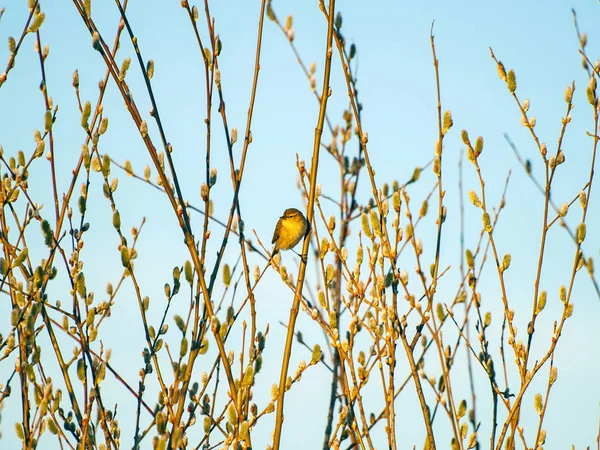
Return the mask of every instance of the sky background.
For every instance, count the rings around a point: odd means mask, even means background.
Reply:
[[[495,234],[501,253],[512,253],[512,264],[507,276],[508,292],[522,339],[530,316],[543,209],[542,198],[521,168],[502,135],[507,132],[525,158],[532,160],[534,176],[542,180],[544,165],[505,84],[498,77],[489,46],[508,69],[516,70],[519,98],[531,100],[529,112],[537,118],[536,131],[553,154],[566,108],[563,89],[575,81],[574,109],[564,144],[566,162],[557,173],[552,198],[559,205],[574,198],[588,179],[592,145],[592,113],[584,93],[589,81],[581,63],[571,9],[577,10],[580,29],[588,33],[588,53],[593,62],[600,53],[599,3],[586,1],[506,2],[412,2],[338,0],[336,8],[343,13],[343,35],[357,46],[359,100],[363,105],[363,129],[369,133],[369,152],[378,183],[409,180],[415,168],[431,160],[437,133],[435,77],[429,35],[434,20],[443,109],[451,109],[455,125],[444,140],[444,178],[448,216],[443,230],[441,267],[451,266],[450,274],[440,286],[438,301],[451,301],[456,291],[460,251],[458,164],[463,146],[459,130],[483,136],[486,144],[480,162],[491,204],[498,205],[508,172],[512,171],[504,211]],[[278,218],[286,207],[305,208],[297,187],[296,156],[309,162],[319,107],[285,37],[271,21],[265,20],[261,67],[248,157],[240,197],[247,235],[254,240],[253,230],[267,246]],[[186,199],[201,207],[200,184],[205,181],[205,108],[203,64],[187,16],[178,1],[132,1],[127,11],[144,59],[155,59],[153,88]],[[554,357],[559,373],[544,424],[548,432],[546,448],[595,446],[600,412],[600,330],[600,302],[584,270],[577,275],[572,319],[568,320]],[[95,103],[105,66],[72,2],[50,0],[40,2],[47,18],[41,30],[42,42],[51,45],[46,65],[49,93],[60,108],[54,128],[60,193],[65,192],[85,138],[72,82],[73,70],[79,70],[81,98]],[[160,320],[164,303],[163,284],[171,281],[172,270],[189,258],[176,220],[164,196],[112,167],[112,175],[120,178],[116,199],[125,231],[147,219],[138,246],[137,269],[145,295],[150,296],[154,321]],[[240,131],[234,154],[239,161],[252,82],[260,2],[223,0],[209,4],[224,48],[219,61],[229,123]],[[0,140],[5,156],[34,149],[33,130],[43,128],[44,111],[38,57],[33,51],[34,37],[29,34],[0,93]],[[316,448],[321,445],[330,385],[330,374],[321,366],[311,368],[287,396],[282,449]],[[92,225],[82,254],[88,286],[102,300],[106,281],[117,282],[122,270],[109,204],[103,197],[101,176],[92,177],[87,219]],[[270,325],[264,364],[255,394],[259,407],[269,400],[271,383],[277,383],[286,330],[292,296],[271,270],[257,292],[259,331]],[[127,282],[101,331],[104,346],[113,351],[111,362],[136,387],[143,343],[137,303]],[[551,229],[541,284],[549,293],[548,305],[538,321],[533,350],[536,359],[546,353],[553,322],[561,316],[558,286],[568,284],[574,247],[563,229]],[[129,159],[138,175],[151,160],[112,80],[103,103],[110,129],[101,139],[100,150],[120,162]],[[280,21],[293,14],[296,46],[306,65],[317,63],[317,87],[321,88],[326,23],[317,2],[274,0],[273,7]],[[214,106],[212,160],[220,176],[211,193],[216,218],[227,218],[232,191],[221,123]],[[424,430],[415,395],[409,389],[397,399],[399,449],[422,446]],[[126,79],[157,147],[160,135],[148,114],[150,105],[131,44],[124,33],[117,61],[129,56],[134,59]],[[490,271],[480,282],[485,310],[492,311],[491,348],[497,355],[501,314],[498,278]],[[0,43],[21,33],[28,13],[26,0],[0,3],[6,10],[0,22]],[[47,162],[40,159],[30,171],[30,192],[49,217],[52,211]],[[108,406],[118,401],[124,448],[131,446],[134,400],[117,384],[114,392],[105,392]],[[338,124],[347,105],[347,92],[335,51],[328,116]],[[111,46],[120,16],[113,2],[92,2],[92,16]],[[20,399],[14,394],[4,403],[0,425],[2,448],[17,448],[13,419],[20,416]],[[490,395],[484,372],[475,367],[481,442],[488,442]],[[598,258],[600,217],[596,201],[597,183],[592,190],[584,252]],[[532,397],[546,388],[542,377],[525,397],[522,423],[530,444],[538,425]],[[339,174],[330,156],[323,154],[318,181],[329,196],[339,194]],[[465,246],[474,249],[481,227],[480,212],[466,202]],[[429,168],[410,192],[415,212],[436,180]],[[298,325],[308,343],[324,345],[321,331],[302,312]],[[252,439],[255,448],[264,448],[270,441],[274,414],[259,423]],[[421,234],[428,264],[435,241],[434,217],[429,216]],[[9,298],[0,296],[0,334],[10,328]],[[472,165],[464,161],[464,191],[480,188]],[[457,399],[470,395],[464,373],[457,370],[453,380]],[[440,415],[435,424],[441,449],[450,438],[447,418]],[[39,260],[45,252],[40,235],[30,238],[30,255]],[[209,247],[210,268],[223,231],[214,225]],[[58,282],[47,291],[51,301],[68,299],[69,294]],[[310,353],[297,347],[289,369],[293,373],[300,359],[310,359]],[[365,175],[359,187],[359,199],[366,202],[372,194]],[[8,360],[0,362],[0,383],[4,383],[14,367]],[[224,262],[234,264],[239,250],[232,238]],[[405,354],[398,350],[399,379],[408,373]],[[580,207],[574,205],[567,219],[572,228],[580,221]],[[367,401],[373,412],[379,413],[382,402],[375,391]],[[294,274],[298,260],[290,251],[282,258]],[[413,274],[414,260],[409,254],[400,263]],[[202,216],[192,215],[194,230],[201,229]],[[8,59],[7,45],[0,46],[0,62]],[[309,261],[309,281],[314,286],[314,261]],[[264,265],[263,259],[251,254],[249,263]],[[328,214],[335,214],[334,205],[323,202]],[[170,315],[186,313],[173,304]],[[241,340],[234,332],[229,347]],[[512,377],[511,389],[517,389],[517,377]],[[384,436],[382,423],[374,434]],[[330,143],[327,130],[322,141]]]

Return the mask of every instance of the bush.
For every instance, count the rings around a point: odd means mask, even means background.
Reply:
[[[425,119],[428,136],[413,136],[410,145],[402,139],[410,125],[423,122],[420,103],[396,109],[398,129],[383,130],[359,81],[366,80],[366,93],[378,92],[382,103],[412,86],[382,84],[379,79],[359,77],[361,59],[381,49],[353,43],[333,0],[320,4],[319,24],[301,31],[306,43],[298,45],[292,15],[283,20],[276,4],[263,0],[258,16],[255,5],[194,6],[182,0],[181,7],[73,2],[74,8],[54,5],[45,14],[42,2],[29,0],[28,7],[13,5],[6,12],[11,33],[7,68],[0,77],[2,185],[1,258],[0,397],[5,429],[2,438],[10,446],[53,448],[315,448],[542,448],[544,444],[588,443],[587,398],[566,416],[568,398],[584,367],[597,367],[597,331],[570,325],[582,303],[581,325],[594,318],[600,296],[591,255],[597,240],[591,201],[598,133],[597,63],[589,56],[586,35],[575,26],[586,79],[584,86],[567,83],[559,127],[538,126],[533,106],[554,103],[542,98],[527,100],[509,56],[489,54],[500,81],[480,73],[489,90],[501,89],[513,105],[511,117],[495,116],[506,107],[477,98],[476,86],[447,86],[433,25],[429,37],[431,92],[410,94],[437,107]],[[296,204],[311,224],[297,251],[273,254],[268,242],[277,212]],[[472,119],[495,130],[484,140],[464,118],[469,109],[491,115]],[[452,48],[441,51],[459,73],[459,82],[469,68]],[[573,391],[597,402],[595,377]],[[311,90],[290,90],[287,81],[301,74]],[[321,51],[322,69],[305,59],[305,49]],[[302,202],[290,203],[291,177],[295,177]],[[519,172],[504,171],[512,148]],[[454,118],[445,98],[448,90],[460,113]],[[552,433],[559,421],[577,431]],[[95,96],[89,92],[100,69],[103,73]],[[534,74],[543,78],[553,67],[539,67]],[[523,83],[537,93],[533,75]],[[497,139],[503,127],[516,136]],[[302,70],[284,60],[292,54]],[[520,119],[522,130],[512,133],[512,124]],[[55,62],[45,36],[57,53]]]

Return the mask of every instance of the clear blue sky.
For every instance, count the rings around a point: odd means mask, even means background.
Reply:
[[[542,161],[489,54],[490,45],[507,68],[516,70],[519,98],[529,98],[539,137],[554,151],[565,107],[564,87],[576,81],[575,107],[564,145],[567,162],[558,173],[552,196],[559,205],[574,198],[587,180],[592,142],[585,134],[594,125],[585,92],[588,80],[582,66],[570,7],[577,9],[581,31],[588,32],[588,53],[593,61],[600,53],[600,3],[587,1],[423,2],[368,2],[341,0],[336,7],[343,13],[343,33],[358,49],[358,88],[377,182],[408,181],[415,167],[430,161],[437,133],[435,83],[429,35],[433,19],[444,109],[451,109],[455,125],[445,140],[444,167],[448,212],[441,265],[452,265],[452,275],[439,293],[440,301],[450,300],[455,293],[459,258],[457,164],[461,148],[460,129],[486,139],[481,164],[493,204],[498,203],[508,171],[512,170],[506,205],[497,234],[501,254],[512,252],[512,265],[506,280],[522,338],[529,319],[542,216],[542,199],[523,172],[502,135],[508,133],[541,180]],[[304,207],[296,186],[295,154],[309,162],[319,107],[285,39],[274,24],[266,20],[259,84],[252,131],[253,135],[240,197],[248,236],[254,230],[267,245],[277,218],[286,207]],[[188,20],[178,1],[131,2],[128,15],[145,59],[155,59],[153,86],[168,140],[172,143],[185,197],[200,207],[200,184],[204,181],[205,119],[203,67]],[[600,368],[600,302],[583,270],[577,277],[573,318],[568,321],[556,353],[559,379],[552,390],[545,427],[549,431],[545,448],[593,447],[598,431],[600,385],[597,381]],[[55,133],[60,193],[65,191],[84,138],[70,76],[79,69],[82,100],[95,101],[105,66],[71,2],[40,2],[47,18],[41,30],[43,43],[51,45],[47,62],[48,90],[59,110]],[[125,231],[147,219],[139,245],[136,266],[145,294],[151,297],[158,321],[164,283],[170,281],[172,269],[187,259],[182,237],[165,197],[112,168],[120,182],[117,199]],[[223,45],[220,63],[229,123],[240,131],[235,155],[240,156],[251,85],[260,1],[221,1],[210,4]],[[0,92],[0,142],[6,155],[16,155],[17,149],[34,149],[33,131],[44,127],[39,65],[30,34]],[[287,397],[283,442],[284,449],[315,448],[321,444],[330,380],[324,368],[312,368]],[[92,180],[88,219],[92,224],[83,254],[88,285],[102,298],[106,281],[116,281],[121,272],[117,235],[112,228],[110,210],[98,176]],[[271,383],[277,383],[285,332],[279,321],[286,322],[292,298],[272,272],[258,293],[259,330],[270,324],[268,351],[256,394],[259,405],[268,399]],[[128,286],[122,293],[104,330],[103,344],[113,349],[113,363],[135,387],[143,342],[136,300]],[[537,356],[547,347],[553,321],[559,319],[558,285],[567,284],[574,248],[564,231],[556,227],[551,233],[542,285],[549,293],[548,305],[538,323]],[[131,160],[137,174],[151,161],[112,81],[103,106],[111,124],[100,148],[117,161]],[[289,14],[294,15],[295,43],[305,63],[317,62],[317,86],[321,85],[326,24],[317,2],[275,0],[273,6],[281,21]],[[220,119],[214,114],[212,158],[220,178],[212,192],[217,218],[227,217],[231,195],[231,184]],[[400,448],[420,447],[424,431],[413,392],[400,396],[397,409]],[[118,59],[134,58],[127,81],[158,145],[158,133],[148,114],[149,104],[131,45],[124,35]],[[20,35],[28,12],[25,1],[10,1],[0,22],[0,43]],[[497,277],[490,276],[483,285],[484,309],[494,313],[492,351],[497,352],[501,314]],[[120,17],[113,2],[92,2],[92,15],[110,44]],[[334,58],[329,118],[337,124],[348,101],[339,64]],[[584,252],[598,258],[600,217],[596,200],[598,181],[592,193]],[[2,411],[2,447],[17,447],[13,419],[20,409],[16,388]],[[44,159],[31,172],[30,190],[50,215],[49,181]],[[108,405],[122,400],[119,409],[122,436],[130,437],[132,424],[128,407],[134,404],[120,388],[106,393]],[[318,174],[324,193],[338,193],[338,172],[325,154]],[[537,424],[532,398],[545,384],[535,384],[525,401],[523,425],[530,442]],[[466,245],[473,249],[481,224],[479,212],[467,204]],[[435,180],[429,169],[411,192],[416,210]],[[490,405],[485,375],[477,368],[479,418]],[[252,443],[260,449],[270,442],[272,416],[257,428]],[[322,342],[322,335],[305,316],[298,323],[308,342]],[[4,334],[10,325],[8,296],[0,299],[0,332]],[[472,165],[465,163],[465,190],[478,188]],[[434,245],[433,217],[421,236],[427,249]],[[443,448],[449,425],[441,415],[436,423],[440,433],[439,448]],[[214,255],[223,230],[214,226],[209,255]],[[299,359],[310,359],[310,355],[297,348],[290,367],[293,373]],[[49,290],[51,300],[68,299],[68,290]],[[370,189],[363,177],[359,191],[361,200],[369,199]],[[12,367],[0,361],[0,383],[4,383]],[[0,46],[0,72],[4,71],[9,49]],[[234,263],[238,250],[232,241],[225,262]],[[455,389],[466,397],[469,387],[457,377]],[[408,373],[405,355],[399,351],[399,373]],[[481,424],[482,443],[488,442],[489,423]],[[577,225],[580,210],[573,206],[569,223]],[[294,254],[283,255],[288,267],[295,267]],[[201,216],[192,216],[195,230],[201,227]],[[382,401],[372,398],[373,411],[377,413]],[[407,257],[405,264],[410,272],[415,262]],[[39,246],[33,256],[43,257],[44,248]]]

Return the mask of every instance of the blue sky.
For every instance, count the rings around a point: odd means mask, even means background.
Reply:
[[[467,129],[471,137],[484,136],[485,148],[480,161],[492,205],[498,203],[508,172],[512,171],[506,206],[496,236],[502,253],[512,253],[512,265],[506,279],[522,337],[529,319],[542,216],[542,200],[507,145],[502,133],[508,133],[525,158],[532,160],[534,174],[541,180],[543,165],[529,133],[520,123],[520,114],[488,53],[490,46],[507,68],[516,70],[519,98],[529,98],[538,136],[554,151],[565,109],[564,88],[575,80],[575,106],[564,144],[566,158],[553,187],[553,198],[559,205],[577,195],[588,176],[592,140],[584,134],[593,129],[592,115],[584,93],[588,80],[581,63],[571,10],[576,8],[581,30],[588,32],[588,53],[594,62],[600,52],[597,30],[600,4],[586,1],[506,2],[364,2],[339,0],[345,38],[358,46],[358,93],[363,106],[363,127],[369,134],[369,150],[378,183],[409,180],[413,170],[431,159],[437,134],[435,82],[429,35],[433,20],[440,71],[442,107],[453,111],[454,127],[444,141],[444,170],[448,215],[443,243],[442,266],[452,266],[452,275],[439,294],[449,300],[455,291],[459,257],[457,165],[462,147],[460,129]],[[248,236],[254,231],[268,245],[275,222],[285,207],[304,207],[296,186],[296,157],[310,161],[318,105],[286,40],[273,22],[265,21],[260,77],[252,129],[253,136],[240,196]],[[152,1],[131,3],[128,15],[145,59],[155,59],[153,87],[186,198],[200,207],[200,184],[204,182],[205,106],[202,62],[186,16],[178,1]],[[552,392],[546,422],[548,448],[594,445],[598,428],[600,385],[596,382],[600,363],[599,300],[583,270],[578,276],[573,299],[575,306],[555,355],[560,377]],[[41,30],[43,43],[51,45],[47,63],[48,91],[60,108],[55,128],[59,191],[66,191],[84,137],[70,76],[78,69],[82,100],[95,101],[105,67],[72,3],[52,0],[40,3],[47,18]],[[125,231],[147,219],[138,248],[137,271],[141,274],[144,292],[156,305],[156,321],[160,318],[163,285],[170,280],[172,268],[188,259],[182,237],[165,197],[112,168],[120,183],[116,198]],[[259,2],[219,1],[210,5],[223,46],[220,64],[229,124],[238,128],[240,137],[233,153],[239,158],[251,87]],[[0,142],[6,155],[15,155],[18,149],[34,149],[33,130],[44,128],[38,59],[33,50],[33,36],[28,36],[6,83],[0,88]],[[330,379],[326,369],[313,367],[287,397],[283,448],[313,448],[321,443]],[[110,207],[102,194],[100,177],[92,180],[88,220],[93,224],[83,252],[87,280],[100,298],[107,281],[116,281],[121,272],[118,238],[111,225]],[[285,330],[278,321],[287,322],[291,296],[272,272],[257,294],[260,330],[270,323],[268,353],[256,397],[268,400],[271,384],[277,382]],[[113,362],[134,386],[141,363],[141,330],[133,324],[139,315],[130,286],[125,287],[105,328],[104,346],[113,348]],[[563,229],[552,229],[541,285],[550,292],[548,306],[539,321],[534,350],[541,356],[547,347],[553,321],[559,319],[558,285],[567,284],[574,248]],[[137,174],[151,161],[112,81],[103,106],[111,124],[100,148],[117,161],[131,160]],[[289,13],[294,17],[295,43],[306,64],[317,62],[317,86],[321,85],[326,24],[316,2],[275,0],[272,6],[282,22]],[[219,180],[212,192],[217,218],[227,217],[232,192],[220,118],[213,116],[213,165],[219,169]],[[424,431],[413,393],[400,396],[397,410],[400,448],[420,447]],[[26,2],[10,1],[0,22],[0,41],[20,35],[27,13]],[[497,277],[490,273],[483,286],[484,308],[493,312],[493,351],[497,351],[501,312]],[[339,63],[334,57],[329,117],[338,124],[348,100]],[[119,16],[113,3],[95,1],[91,13],[108,43],[112,43]],[[147,113],[150,106],[137,65],[133,62],[127,79],[139,108],[148,120],[151,136],[159,143],[157,130]],[[46,160],[31,170],[30,193],[51,212]],[[598,258],[599,213],[593,188],[584,252]],[[7,448],[15,445],[11,412],[20,411],[16,394],[4,406],[0,432]],[[331,159],[324,155],[318,174],[324,191],[336,196],[339,175]],[[473,248],[481,226],[480,213],[466,204],[466,247]],[[435,180],[429,169],[411,192],[415,211]],[[523,424],[530,439],[536,424],[532,397],[545,386],[541,383],[532,387]],[[273,425],[271,416],[257,428],[253,443],[258,449],[267,445]],[[478,415],[490,407],[485,375],[478,371]],[[322,333],[304,316],[297,325],[312,342],[322,342]],[[474,169],[464,162],[464,190],[479,188]],[[425,249],[434,246],[434,219],[430,216],[422,236]],[[0,300],[0,333],[9,327],[8,298]],[[223,231],[214,226],[208,254],[215,253]],[[131,428],[126,399],[119,408],[124,431]],[[117,61],[135,54],[124,37]],[[371,192],[364,176],[359,189],[359,199],[367,201]],[[234,263],[238,252],[232,241],[224,262]],[[292,373],[299,359],[311,359],[299,348],[293,354]],[[575,206],[567,220],[573,228],[579,221],[579,209]],[[0,382],[4,382],[12,367],[0,362]],[[440,440],[447,437],[448,424],[439,416]],[[49,297],[66,300],[68,293],[57,288]],[[283,255],[288,267],[296,267],[293,253]],[[407,372],[406,355],[399,353],[399,368]],[[459,376],[455,382],[458,392],[469,393]],[[125,397],[124,392],[106,393],[114,402]],[[6,45],[0,47],[0,62],[8,58]],[[483,423],[481,431],[485,443],[490,423]],[[199,230],[202,217],[193,215],[193,225]],[[382,403],[373,393],[373,411]],[[44,247],[38,246],[34,256],[43,257]],[[406,257],[409,272],[415,261]]]

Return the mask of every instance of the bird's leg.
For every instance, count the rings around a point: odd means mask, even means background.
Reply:
[[[299,256],[304,263],[307,264],[307,258],[302,256],[302,255],[298,253],[294,250],[292,249],[293,252],[298,256]]]

